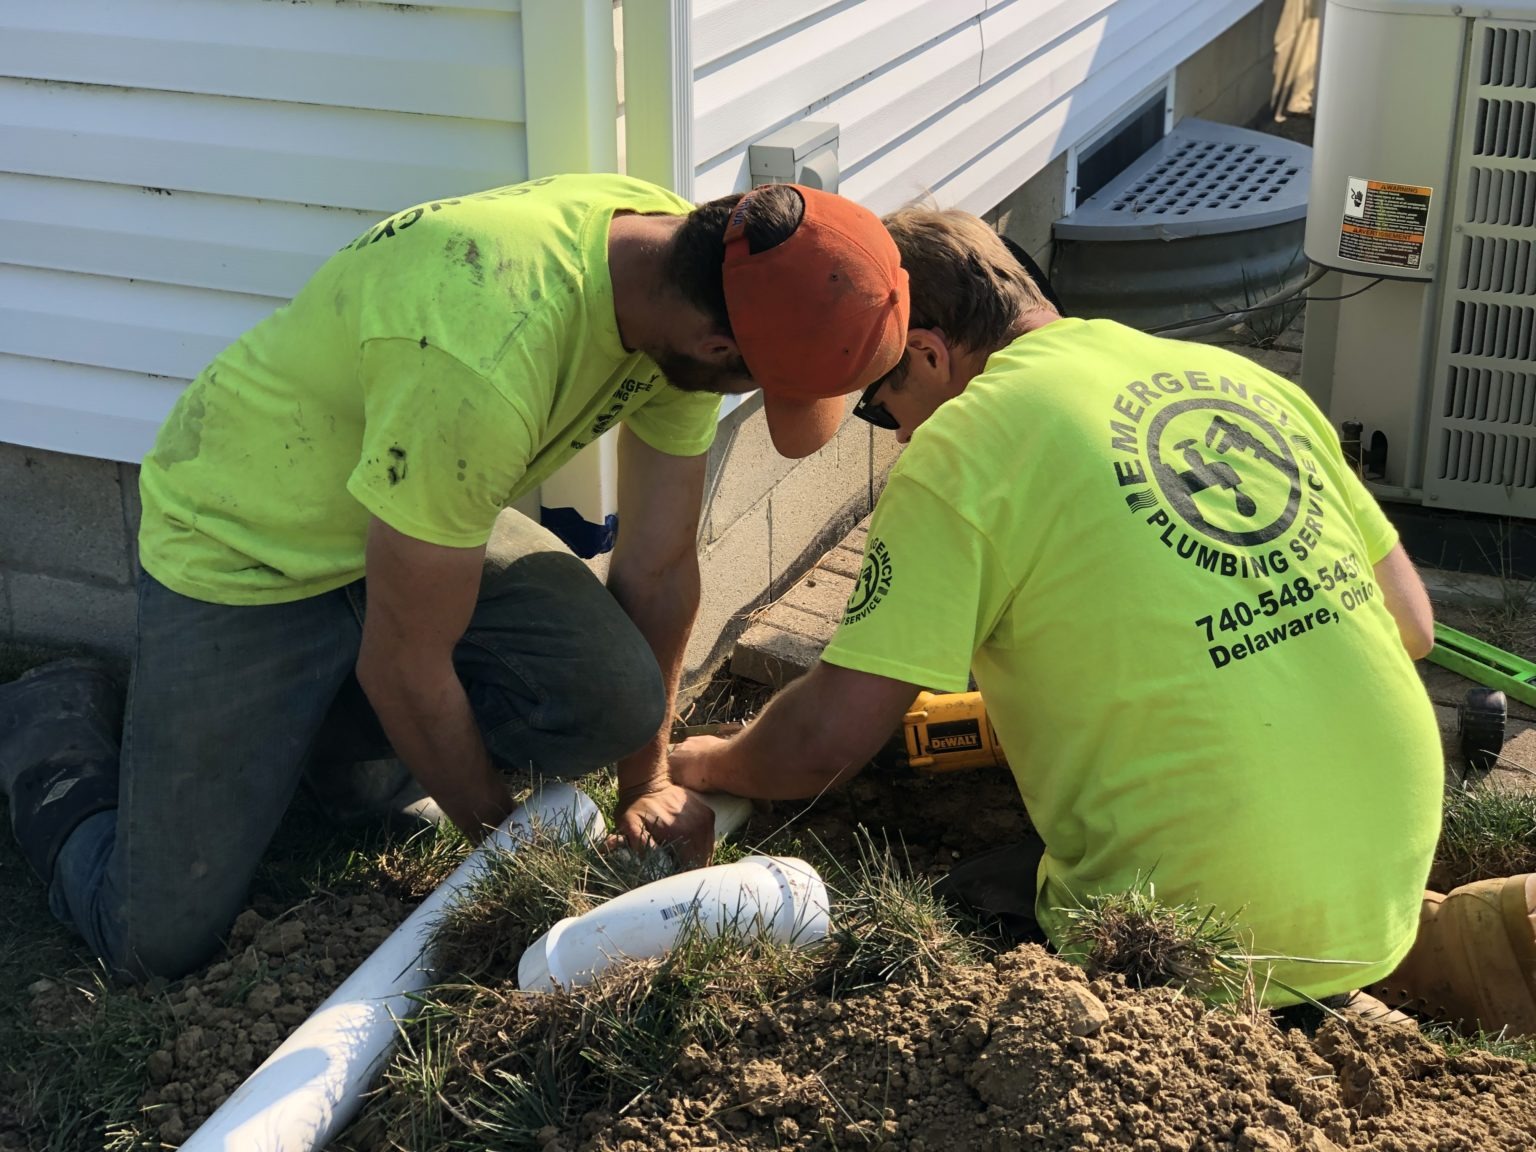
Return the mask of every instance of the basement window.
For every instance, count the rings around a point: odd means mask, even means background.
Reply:
[[[1067,209],[1069,213],[1104,187],[1165,137],[1172,124],[1172,77],[1168,76],[1123,108],[1106,125],[1069,151],[1068,166]]]

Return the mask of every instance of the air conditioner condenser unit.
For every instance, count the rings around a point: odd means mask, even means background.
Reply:
[[[1323,28],[1306,255],[1334,271],[1311,290],[1303,362],[1303,385],[1337,425],[1362,424],[1366,475],[1382,495],[1421,502],[1430,507],[1536,518],[1536,0],[1469,6],[1425,0],[1328,0]]]

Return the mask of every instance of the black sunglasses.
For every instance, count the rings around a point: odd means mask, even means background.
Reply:
[[[882,376],[865,389],[853,411],[853,415],[881,429],[893,431],[899,430],[900,423],[883,404],[874,401],[873,397],[888,378]]]

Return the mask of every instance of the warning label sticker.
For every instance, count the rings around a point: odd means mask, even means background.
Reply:
[[[1433,192],[1433,188],[1349,178],[1339,246],[1339,257],[1370,264],[1416,269],[1420,267]]]

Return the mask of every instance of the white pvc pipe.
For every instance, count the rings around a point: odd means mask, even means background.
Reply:
[[[412,996],[433,981],[426,954],[439,917],[459,892],[478,879],[494,854],[514,851],[535,824],[568,828],[597,842],[604,834],[603,818],[591,800],[568,783],[550,783],[542,787],[487,839],[303,1022],[181,1147],[184,1152],[309,1152],[324,1147],[355,1115],[374,1076],[387,1057],[398,1035],[398,1021],[414,1014]]]
[[[713,811],[715,816],[714,834],[717,841],[732,835],[746,825],[753,813],[753,802],[749,799],[725,793],[708,793],[698,795]]]
[[[588,984],[604,971],[628,959],[659,957],[674,948],[685,931],[695,926],[708,937],[732,933],[774,940],[785,946],[805,946],[824,939],[829,929],[829,899],[825,883],[813,867],[798,858],[750,856],[734,863],[679,873],[628,891],[578,916],[561,919],[527,948],[518,965],[518,986],[525,991],[548,991]]]

